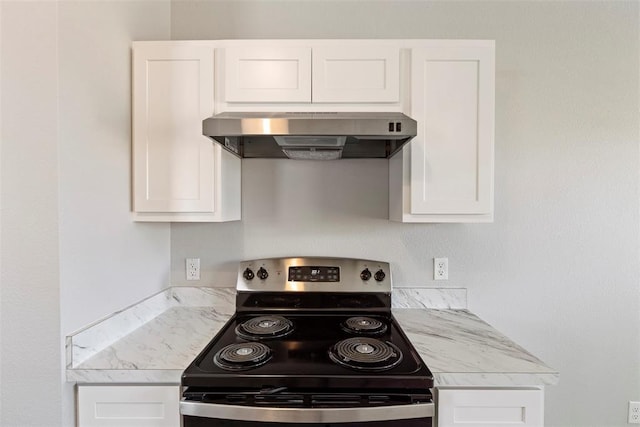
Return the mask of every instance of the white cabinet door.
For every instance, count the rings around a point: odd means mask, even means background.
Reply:
[[[399,48],[392,47],[362,46],[360,47],[313,47],[313,58],[312,97],[314,103],[395,103],[399,101]]]
[[[457,47],[439,48],[418,48],[412,51],[412,113],[418,122],[418,135],[411,145],[411,214],[486,214],[492,211],[493,163],[494,69],[493,50],[474,47]]]
[[[133,56],[133,207],[136,221],[217,221],[239,219],[240,211],[240,195],[224,194],[240,190],[240,160],[222,154],[220,147],[202,134],[202,120],[212,115],[214,111],[214,47],[183,42],[149,43],[134,43]]]
[[[454,427],[458,426],[471,427],[485,427],[489,426],[512,427],[540,427],[544,426],[543,407],[543,391],[539,389],[439,389],[437,393],[438,415],[438,427]]]
[[[402,181],[410,190],[407,200],[402,201],[402,220],[406,222],[437,221],[471,221],[492,220],[493,210],[494,95],[495,85],[494,47],[492,42],[474,44],[450,45],[414,48],[411,54],[411,116],[418,121],[418,133],[403,154],[402,168],[409,176]],[[398,201],[394,201],[398,210]]]
[[[78,414],[78,427],[180,427],[180,422],[179,408],[180,392],[179,386],[137,386],[133,385],[119,386],[97,386],[87,385],[78,387],[77,392]]]
[[[235,46],[224,49],[225,65],[224,86],[225,90],[224,99],[228,102],[245,102],[249,103],[272,102],[278,103],[289,102],[311,102],[311,48],[305,47],[250,47]]]
[[[224,100],[228,103],[386,103],[399,103],[399,76],[400,72],[399,47],[360,46],[309,46],[305,47],[277,46],[273,44],[269,46],[259,45],[239,46],[230,46],[224,49]]]

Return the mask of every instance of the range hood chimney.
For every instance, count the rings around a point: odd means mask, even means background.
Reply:
[[[282,158],[316,160],[330,160],[344,158],[389,158],[416,135],[417,129],[416,121],[401,113],[381,113],[377,112],[363,113],[243,113],[235,112],[218,114],[203,121],[203,134],[220,144],[229,151],[242,158]]]

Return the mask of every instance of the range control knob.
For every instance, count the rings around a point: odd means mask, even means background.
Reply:
[[[374,279],[378,282],[380,282],[384,280],[386,276],[386,275],[382,269],[379,269],[374,275]]]
[[[246,268],[243,274],[244,279],[248,280],[249,281],[253,279],[254,277],[254,273],[250,268]]]
[[[259,267],[261,268],[257,271],[257,275],[259,279],[263,280],[267,279],[269,275],[267,271],[267,270],[262,267]]]
[[[372,275],[369,269],[367,268],[365,268],[365,269],[361,271],[360,276],[361,280],[366,281],[368,281],[371,277]]]

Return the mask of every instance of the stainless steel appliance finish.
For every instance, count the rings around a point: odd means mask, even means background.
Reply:
[[[254,158],[281,158],[323,160],[331,160],[341,158],[388,158],[394,154],[417,134],[417,122],[402,113],[393,112],[387,113],[374,112],[366,113],[337,112],[329,113],[248,113],[226,112],[203,120],[203,133],[222,145],[227,150],[241,157]]]
[[[260,408],[232,405],[191,402],[181,402],[181,413],[185,415],[201,417],[243,421],[290,423],[346,423],[380,421],[397,421],[409,419],[430,418],[434,416],[435,410],[433,403],[423,403],[410,405],[391,407],[323,408],[302,409],[298,408]]]
[[[183,427],[270,427],[298,425],[332,427],[418,427],[433,426],[434,404],[430,389],[433,385],[433,377],[391,313],[391,297],[392,283],[389,263],[371,260],[329,257],[289,257],[242,261],[238,267],[236,312],[183,373],[180,409]]]
[[[246,261],[240,263],[238,270],[236,289],[240,292],[325,292],[390,293],[392,289],[392,281],[389,263],[380,261],[323,257],[303,257],[299,258],[274,258]],[[321,274],[311,275],[310,267],[339,266],[339,271],[334,274],[330,274],[330,279]],[[289,277],[290,268],[308,267],[310,271],[306,273],[300,269],[300,274]]]

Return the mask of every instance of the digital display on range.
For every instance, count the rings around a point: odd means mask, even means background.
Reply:
[[[295,267],[289,267],[288,274],[288,281],[319,282],[340,282],[340,271],[339,267],[315,266],[297,266]]]

